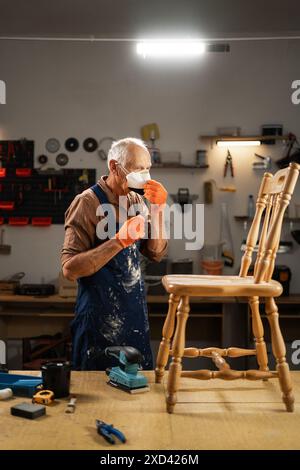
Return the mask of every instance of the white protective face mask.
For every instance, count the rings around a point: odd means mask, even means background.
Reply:
[[[138,193],[139,194],[143,195],[144,193],[144,187],[146,182],[151,179],[150,173],[149,170],[142,170],[138,172],[132,172],[126,175],[126,177],[128,184],[129,189]]]

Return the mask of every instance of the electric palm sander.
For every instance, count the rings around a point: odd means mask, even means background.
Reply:
[[[112,386],[133,394],[136,393],[141,393],[149,390],[148,381],[146,377],[141,372],[141,364],[143,360],[143,356],[136,348],[129,346],[111,346],[97,353],[96,355],[104,355],[108,358],[114,358],[118,360],[119,364],[120,365],[106,369],[106,373],[109,378],[108,384]],[[91,349],[88,354],[95,357],[95,351],[91,354]]]
[[[106,370],[106,372],[109,378],[109,384],[113,386],[121,389],[130,393],[134,393],[143,392],[149,390],[147,378],[140,372],[143,358],[142,354],[135,348],[130,346],[117,346],[106,348],[105,353],[107,357],[114,357],[118,360],[120,365]]]

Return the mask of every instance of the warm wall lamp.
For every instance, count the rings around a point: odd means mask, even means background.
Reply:
[[[261,141],[259,140],[217,140],[216,142],[218,147],[223,147],[242,146],[257,146],[261,145]]]

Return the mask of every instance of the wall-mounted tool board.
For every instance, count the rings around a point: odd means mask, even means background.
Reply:
[[[64,224],[64,213],[76,195],[94,184],[96,180],[96,169],[33,169],[34,153],[34,141],[24,140],[17,141],[0,141],[0,224],[8,224],[16,226],[29,225],[45,226],[53,224]]]

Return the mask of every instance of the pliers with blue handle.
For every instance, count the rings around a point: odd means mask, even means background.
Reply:
[[[96,425],[98,434],[102,436],[105,440],[111,444],[116,444],[115,440],[112,435],[116,436],[122,443],[126,443],[126,439],[123,433],[114,427],[112,424],[110,425],[100,420],[96,420]]]

